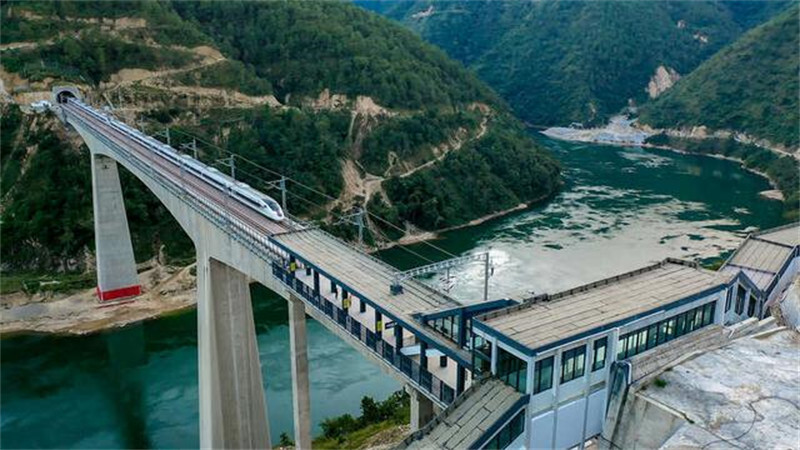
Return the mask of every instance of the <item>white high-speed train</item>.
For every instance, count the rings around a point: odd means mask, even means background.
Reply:
[[[188,172],[206,181],[217,189],[224,192],[243,205],[274,221],[281,221],[285,219],[285,215],[280,205],[272,198],[257,191],[245,183],[239,182],[216,169],[208,166],[188,155],[182,155],[171,147],[122,123],[96,111],[80,102],[69,99],[88,113],[102,120],[112,127],[124,133],[151,150],[160,157]]]

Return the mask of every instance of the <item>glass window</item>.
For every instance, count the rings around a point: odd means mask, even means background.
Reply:
[[[509,446],[524,430],[524,424],[525,410],[523,409],[514,416],[483,448],[489,450],[502,450]]]
[[[730,309],[732,305],[732,301],[733,291],[732,289],[728,289],[726,297],[725,310],[726,314]]]
[[[605,367],[606,354],[607,344],[607,338],[606,337],[599,339],[594,342],[594,350],[592,367],[592,371],[596,371],[601,369]]]
[[[651,325],[648,329],[648,342],[647,349],[649,349],[653,348],[657,345],[658,331],[658,324],[653,324],[655,325]]]
[[[748,317],[753,317],[755,313],[755,310],[757,302],[756,298],[751,294],[749,298],[748,315]]]
[[[714,322],[714,313],[717,302],[710,302],[693,309],[638,330],[635,330],[620,337],[619,342],[618,359],[629,358],[650,349]]]
[[[714,302],[705,304],[704,306],[703,311],[703,319],[702,326],[710,325],[713,321]]]
[[[674,318],[667,320],[666,340],[669,341],[675,338],[675,335],[676,319]]]
[[[554,357],[550,355],[550,357],[540,360],[535,363],[534,374],[534,383],[533,390],[534,395],[547,390],[552,387]]]
[[[648,330],[646,329],[642,329],[638,334],[638,340],[637,353],[640,353],[646,350],[646,348],[648,340]]]
[[[685,313],[683,314],[682,314],[677,317],[676,326],[676,337],[678,337],[682,336],[685,332],[685,317],[686,317]]]
[[[618,347],[619,345],[617,359],[620,360],[625,358],[626,351],[627,337],[623,336],[619,338]]]
[[[491,343],[482,338],[480,335],[474,335],[472,341],[473,367],[477,373],[491,373],[492,346]]]
[[[581,346],[562,352],[561,369],[561,383],[565,383],[583,376],[585,371],[585,360],[586,346]]]
[[[735,307],[736,314],[741,315],[744,310],[744,304],[746,293],[746,291],[743,286],[739,285],[738,286],[736,302],[736,309]]]
[[[498,378],[513,387],[518,391],[523,393],[527,390],[526,381],[527,363],[498,346],[498,354],[496,374]]]

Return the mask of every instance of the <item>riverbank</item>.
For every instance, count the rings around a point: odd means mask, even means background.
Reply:
[[[2,299],[2,315],[0,319],[0,333],[4,338],[20,334],[42,334],[83,335],[125,326],[134,323],[190,309],[196,304],[194,266],[179,267],[156,265],[138,274],[143,288],[143,294],[131,300],[108,304],[99,304],[95,289],[86,289],[68,294],[54,294],[50,293],[29,295],[22,292],[4,295]]]
[[[519,212],[538,205],[550,200],[558,194],[560,189],[548,195],[542,196],[528,202],[524,202],[510,208],[492,213],[472,220],[463,224],[444,228],[434,231],[407,231],[404,236],[396,240],[383,245],[378,246],[373,252],[388,250],[399,245],[413,245],[435,240],[440,239],[442,234],[445,233],[482,225],[493,220],[507,216],[513,213]]]
[[[785,149],[770,146],[768,142],[763,140],[758,141],[751,137],[738,133],[723,131],[708,134],[703,126],[698,128],[703,132],[665,129],[666,130],[655,129],[637,124],[636,119],[628,119],[623,116],[615,116],[610,119],[609,124],[599,128],[584,129],[557,127],[549,128],[541,132],[545,136],[564,141],[583,142],[626,147],[638,147],[665,150],[685,154],[701,155],[736,162],[745,170],[765,178],[773,188],[759,193],[765,199],[786,202],[786,183],[764,169],[748,165],[744,157],[723,154],[722,150],[711,148],[692,151],[687,144],[683,149],[676,142],[694,141],[700,143],[718,143],[732,141],[735,146],[752,146],[758,149],[770,152],[778,158],[788,156],[797,160],[800,156]],[[790,215],[794,209],[789,205]]]

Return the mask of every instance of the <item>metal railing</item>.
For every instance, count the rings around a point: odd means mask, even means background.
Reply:
[[[187,189],[183,186],[180,179],[176,180],[166,177],[152,166],[135,156],[121,145],[113,141],[97,130],[89,121],[77,114],[71,114],[70,119],[77,119],[92,136],[114,151],[117,157],[137,169],[173,194],[179,197],[193,209],[214,223],[227,234],[247,247],[262,258],[266,262],[283,261],[287,259],[288,255],[271,241],[265,233],[222,210],[215,204]]]
[[[197,212],[218,226],[221,230],[252,251],[271,266],[274,275],[317,309],[332,319],[336,324],[358,340],[382,359],[396,368],[410,379],[412,383],[429,393],[445,406],[452,403],[456,391],[409,357],[401,353],[377,334],[361,324],[340,308],[322,296],[285,269],[290,256],[271,240],[270,236],[225,211],[221,207],[185,187],[181,179],[169,178],[125,147],[111,139],[103,133],[89,120],[79,114],[71,113],[69,119],[77,121],[96,139],[114,152],[116,158],[136,169],[179,198]],[[336,237],[317,228],[327,238],[332,239],[348,247],[351,246]],[[385,266],[392,267],[371,255],[360,252],[376,263]]]
[[[455,397],[455,390],[430,372],[414,360],[398,351],[378,334],[372,331],[350,316],[347,311],[337,306],[294,275],[281,264],[273,261],[272,268],[273,275],[281,281],[316,309],[327,316],[336,324],[362,343],[379,357],[394,367],[412,381],[416,386],[429,393],[440,402],[445,405],[452,403]]]

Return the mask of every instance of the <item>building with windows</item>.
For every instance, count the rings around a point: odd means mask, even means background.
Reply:
[[[578,445],[601,432],[605,415],[611,366],[712,324],[722,322],[729,281],[724,275],[700,268],[694,263],[668,259],[657,264],[555,294],[537,296],[518,305],[490,312],[473,319],[472,330],[475,342],[475,359],[483,362],[473,366],[488,371],[517,391],[529,395],[527,404],[523,406],[526,427],[514,436],[507,446],[515,448],[567,448]]]
[[[797,275],[800,268],[800,227],[795,223],[789,225],[749,235],[746,239],[721,268],[720,272],[734,277],[729,298],[725,306],[725,324],[731,324],[750,317],[764,317],[768,315],[768,309]]]
[[[669,258],[656,264],[554,294],[541,295],[516,302],[504,300],[434,313],[418,318],[472,353],[471,385],[459,398],[428,426],[406,439],[403,446],[415,448],[570,448],[583,445],[586,440],[616,427],[628,387],[700,345],[714,345],[724,338],[723,328],[751,317],[763,317],[800,269],[800,227],[793,225],[750,235],[718,271],[711,271],[689,262]]]

